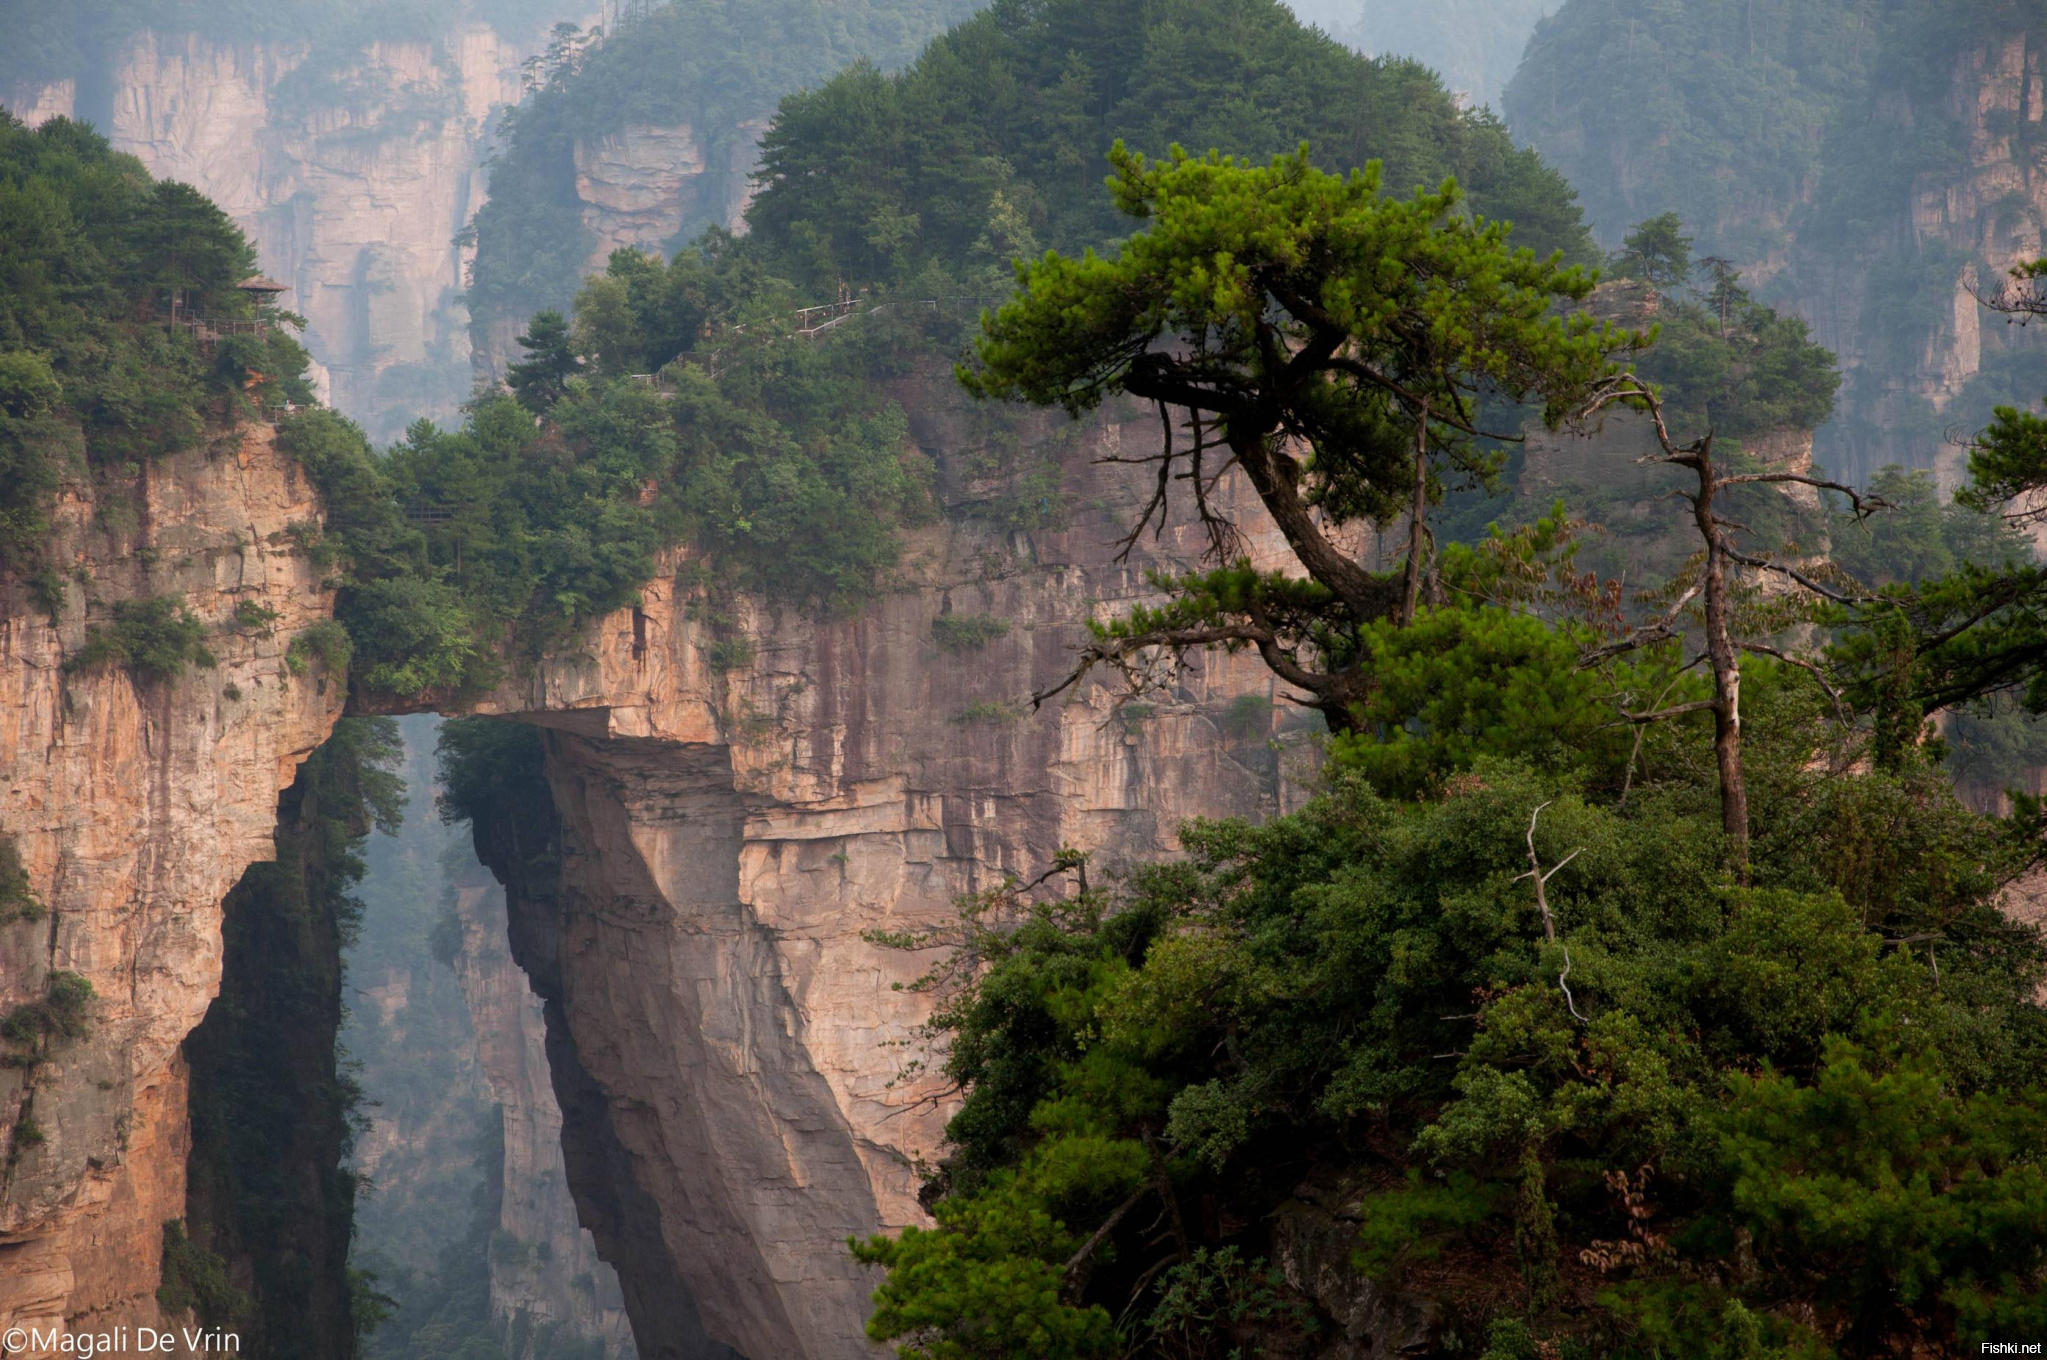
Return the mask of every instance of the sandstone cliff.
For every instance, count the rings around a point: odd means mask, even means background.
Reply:
[[[57,114],[92,120],[119,150],[136,154],[154,176],[191,183],[221,206],[256,243],[263,270],[293,288],[283,302],[307,318],[306,342],[319,366],[322,396],[384,441],[418,417],[451,420],[473,385],[468,324],[460,302],[466,253],[454,240],[482,200],[490,121],[499,107],[520,98],[520,63],[540,45],[542,33],[505,34],[470,21],[435,41],[379,42],[345,60],[298,43],[227,43],[180,33],[142,31],[116,49],[105,72],[55,74],[44,86],[0,92],[0,101],[33,125]],[[81,104],[80,86],[108,91],[105,99]],[[581,17],[581,8],[564,4],[564,17]]]
[[[0,1180],[0,1326],[65,1321],[87,1331],[156,1321],[163,1222],[185,1214],[187,1076],[179,1046],[205,1013],[220,983],[222,901],[250,862],[271,858],[279,794],[340,713],[340,688],[293,675],[286,659],[291,639],[330,612],[331,598],[290,538],[288,526],[320,516],[310,488],[275,448],[272,428],[258,424],[142,468],[133,520],[73,487],[60,503],[60,560],[73,570],[57,623],[31,604],[21,583],[8,583],[0,605],[0,827],[14,837],[48,917],[0,924],[0,1012],[40,998],[52,972],[78,973],[93,985],[90,1037],[63,1041],[40,1068],[0,1067],[0,1144],[10,1149]],[[147,684],[118,669],[66,674],[62,664],[114,600],[176,592],[206,624],[218,666]],[[265,625],[236,622],[243,605],[276,612]]]
[[[1147,595],[1144,568],[1197,557],[1194,527],[1182,521],[1124,565],[1111,562],[1110,543],[1133,507],[1134,486],[1091,458],[1156,437],[1150,420],[1100,423],[1062,446],[1058,471],[1067,526],[1012,533],[959,517],[921,532],[906,553],[902,583],[852,619],[820,622],[739,599],[718,624],[675,567],[647,587],[641,604],[593,627],[580,656],[557,659],[480,707],[543,725],[555,814],[546,846],[509,847],[478,827],[486,861],[510,880],[513,948],[544,998],[572,1187],[602,1254],[617,1265],[642,1355],[837,1356],[868,1355],[860,1330],[873,1280],[845,1254],[846,1237],[921,1221],[918,1168],[939,1157],[950,1098],[936,1072],[915,1067],[932,998],[904,988],[934,957],[871,944],[864,932],[942,926],[960,894],[1042,871],[1062,845],[1094,853],[1096,874],[1173,850],[1175,825],[1188,815],[1267,814],[1298,793],[1281,772],[1269,675],[1251,658],[1211,657],[1139,703],[1105,683],[1032,714],[1021,700],[1062,677],[1080,621]],[[933,635],[943,614],[987,616],[1008,626],[981,650],[947,652]],[[943,412],[916,413],[918,442],[971,464]]]
[[[1111,544],[1141,496],[1130,477],[1093,459],[1155,438],[1150,418],[1024,432],[1047,466],[1019,504],[1012,465],[979,444],[939,383],[906,393],[916,441],[935,457],[950,516],[915,531],[895,583],[855,617],[820,620],[741,597],[707,610],[680,553],[634,608],[592,624],[581,643],[479,705],[546,727],[556,856],[550,880],[492,861],[513,883],[511,945],[540,997],[554,1110],[540,1091],[535,1002],[484,946],[483,897],[464,906],[479,962],[467,979],[495,1097],[506,1106],[505,1233],[576,1261],[591,1249],[548,1187],[556,1120],[579,1215],[618,1277],[642,1355],[855,1356],[871,1281],[845,1255],[844,1238],[919,1221],[918,1166],[937,1156],[949,1099],[936,1075],[914,1067],[931,999],[901,988],[931,957],[871,945],[862,932],[943,924],[959,894],[1042,869],[1061,846],[1093,852],[1096,874],[1173,849],[1175,824],[1190,814],[1267,814],[1299,795],[1272,740],[1289,723],[1266,672],[1250,658],[1210,657],[1134,703],[1117,686],[1091,685],[1033,715],[1022,699],[1062,676],[1081,622],[1149,594],[1145,568],[1194,560],[1199,539],[1184,520],[1119,564]],[[83,572],[54,628],[14,585],[0,632],[0,826],[15,836],[49,918],[0,927],[0,1004],[35,1000],[53,971],[79,972],[95,987],[91,1038],[64,1042],[40,1069],[0,1068],[0,1132],[15,1149],[0,1200],[0,1323],[60,1318],[76,1331],[156,1320],[162,1224],[188,1213],[185,1041],[221,983],[221,904],[248,864],[272,857],[280,791],[339,716],[339,687],[290,672],[287,646],[332,605],[288,529],[319,510],[263,425],[148,467],[135,529],[115,536],[76,494],[62,507],[67,558]],[[109,600],[171,591],[208,622],[219,665],[156,684],[60,669]],[[623,1346],[599,1289],[563,1297],[560,1270],[521,1275],[511,1259],[492,1276],[509,1314],[572,1319]],[[943,645],[934,618],[999,620],[966,644]],[[234,623],[239,604],[277,611],[262,625]]]

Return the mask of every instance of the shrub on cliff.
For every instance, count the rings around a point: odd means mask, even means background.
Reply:
[[[89,980],[78,973],[60,970],[48,974],[42,998],[16,1006],[0,1018],[0,1040],[17,1047],[16,1052],[0,1056],[0,1064],[32,1067],[47,1057],[50,1047],[59,1040],[85,1038],[92,1031],[88,1012],[96,993]]]
[[[161,595],[114,602],[109,623],[90,625],[81,647],[64,662],[66,672],[84,672],[120,666],[140,683],[155,683],[175,679],[189,666],[213,667],[217,660],[205,643],[206,625],[190,611],[180,596]]]
[[[19,920],[39,921],[46,911],[33,889],[21,858],[17,841],[12,833],[0,829],[0,926]]]
[[[133,157],[112,152],[106,140],[84,125],[57,118],[32,131],[0,109],[0,568],[25,568],[48,532],[48,509],[59,481],[102,467],[114,468],[189,446],[209,421],[226,421],[273,400],[310,401],[305,352],[282,325],[205,350],[185,330],[167,326],[158,313],[223,320],[249,319],[257,306],[234,286],[256,271],[254,251],[227,216],[188,185],[152,180]]]

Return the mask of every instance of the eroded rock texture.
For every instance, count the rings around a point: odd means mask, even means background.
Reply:
[[[1174,851],[1176,825],[1189,815],[1268,814],[1297,794],[1270,740],[1281,724],[1267,673],[1251,658],[1210,657],[1142,701],[1128,702],[1119,684],[1087,684],[1032,715],[1025,700],[1065,676],[1082,620],[1146,595],[1145,567],[1196,560],[1201,540],[1183,520],[1121,564],[1110,559],[1138,489],[1090,460],[1157,435],[1151,421],[1100,424],[1058,446],[1054,524],[1007,533],[968,514],[920,531],[905,556],[902,582],[852,619],[821,622],[740,598],[706,610],[677,558],[641,601],[591,630],[582,656],[551,662],[483,707],[545,725],[551,813],[492,849],[490,828],[478,828],[485,859],[510,882],[513,948],[544,997],[571,1184],[601,1252],[618,1267],[642,1356],[698,1357],[728,1345],[753,1358],[870,1355],[861,1330],[874,1280],[846,1255],[845,1238],[927,1220],[917,1201],[919,1164],[937,1158],[951,1103],[937,1074],[914,1068],[932,998],[904,989],[936,956],[870,944],[865,933],[941,926],[961,894],[1044,871],[1061,846],[1093,852],[1095,874]],[[978,647],[941,647],[934,618],[998,619],[1005,630]],[[926,409],[918,439],[948,464],[973,465],[941,418]],[[986,490],[942,467],[941,478],[961,504]]]
[[[156,1321],[162,1224],[185,1213],[187,1075],[178,1048],[213,1000],[220,981],[222,900],[250,862],[272,858],[279,793],[331,727],[343,703],[339,687],[290,674],[286,651],[295,636],[330,613],[332,599],[287,534],[290,524],[320,517],[309,485],[275,449],[272,427],[253,424],[202,447],[143,465],[131,495],[103,513],[74,486],[59,503],[62,610],[54,623],[19,580],[0,593],[0,829],[13,836],[47,916],[0,923],[0,1013],[42,997],[54,972],[77,973],[93,985],[90,1037],[60,1041],[40,1067],[0,1066],[0,1146],[9,1150],[0,1177],[0,1326],[68,1324],[89,1331]],[[143,683],[117,667],[66,674],[64,664],[116,600],[176,593],[208,627],[206,642],[218,665]]]
[[[714,221],[733,231],[744,231],[744,211],[752,196],[751,178],[767,120],[756,118],[705,140],[690,125],[658,126],[632,124],[605,138],[577,143],[574,149],[575,180],[583,224],[594,242],[585,272],[601,272],[612,250],[630,246],[661,252],[689,222]]]

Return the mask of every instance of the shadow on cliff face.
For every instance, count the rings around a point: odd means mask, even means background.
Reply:
[[[426,1299],[426,1331],[464,1357],[517,1360],[606,1354],[603,1342],[560,1334],[561,1320],[498,1316],[491,1266],[520,1243],[500,1242],[499,1213],[506,1187],[503,1131],[493,1110],[483,1129],[437,1130],[458,1145],[437,1152],[472,1167],[480,1181],[467,1212],[442,1224],[444,1240],[424,1295],[385,1279],[405,1300],[384,1297],[376,1276],[350,1266],[361,1182],[350,1164],[357,1134],[368,1126],[357,1068],[341,1050],[345,956],[356,940],[364,907],[354,891],[364,878],[370,831],[399,832],[406,795],[397,725],[387,718],[350,718],[306,763],[278,803],[277,859],[253,865],[225,900],[223,976],[219,996],[183,1048],[192,1073],[187,1219],[165,1225],[164,1310],[239,1335],[245,1353],[285,1360],[345,1360],[386,1351],[377,1324],[401,1330]],[[549,1000],[547,1053],[564,1119],[561,1143],[582,1216],[612,1260],[631,1259],[624,1281],[642,1355],[667,1360],[741,1360],[705,1334],[694,1303],[663,1244],[657,1207],[637,1185],[610,1124],[609,1107],[561,1032],[559,1007]],[[559,825],[531,729],[501,722],[485,735],[502,739],[511,764],[493,781],[498,800],[473,832],[508,885],[527,938],[543,936],[558,898]],[[532,985],[544,995],[554,979],[550,946],[532,947]],[[466,1294],[459,1307],[431,1307],[449,1289]],[[401,1353],[412,1353],[426,1337],[392,1336]],[[446,1044],[479,1037],[449,1032]]]
[[[396,725],[382,719],[344,719],[280,797],[276,860],[252,865],[225,900],[221,992],[183,1047],[191,1072],[191,1144],[186,1222],[166,1227],[165,1311],[189,1311],[202,1323],[238,1333],[245,1353],[283,1360],[350,1360],[355,1353],[357,1305],[347,1264],[357,1187],[344,1162],[353,1140],[358,1090],[337,1056],[336,1039],[341,1017],[341,951],[360,909],[349,892],[364,872],[359,849],[373,826],[392,827],[403,805],[403,785],[389,770],[397,749]]]
[[[561,963],[563,924],[563,824],[546,771],[542,732],[520,723],[473,719],[453,722],[443,729],[441,815],[448,820],[469,822],[477,856],[505,888],[512,953],[545,1008],[547,1064],[562,1117],[562,1150],[579,1217],[596,1239],[601,1257],[616,1266],[640,1356],[647,1360],[743,1360],[739,1353],[712,1338],[664,1234],[660,1207],[642,1181],[642,1170],[617,1134],[611,1102],[585,1067],[566,1023]]]

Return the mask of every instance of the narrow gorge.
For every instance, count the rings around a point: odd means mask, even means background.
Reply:
[[[2047,1321],[2047,942],[2040,929],[2047,676],[2037,545],[2047,423],[1990,403],[2038,397],[2041,287],[1988,297],[2002,271],[2044,252],[2039,38],[1985,0],[1941,42],[1894,0],[1647,13],[1646,0],[1461,0],[1424,19],[1364,0],[662,0],[108,0],[23,15],[0,61],[0,1360],[115,1352],[301,1360],[1387,1359],[1814,1360],[1946,1355]]]
[[[823,624],[750,601],[718,629],[694,617],[679,560],[645,588],[641,605],[593,623],[578,652],[471,706],[544,729],[547,790],[534,825],[477,825],[485,860],[509,885],[512,950],[543,1002],[553,1090],[533,1087],[537,1032],[487,1034],[483,1022],[533,1024],[490,951],[476,883],[455,888],[463,933],[461,977],[493,1099],[506,1109],[506,1163],[541,1157],[560,1117],[570,1185],[601,1257],[616,1264],[641,1356],[711,1356],[714,1337],[748,1355],[858,1355],[868,1278],[843,1252],[845,1237],[921,1221],[916,1169],[936,1156],[947,1108],[937,1072],[915,1070],[929,997],[904,989],[930,957],[866,941],[867,932],[942,928],[960,895],[1040,873],[1064,847],[1088,853],[1101,873],[1169,849],[1182,817],[1269,814],[1299,795],[1271,741],[1289,721],[1257,667],[1216,657],[1163,703],[1123,704],[1107,685],[1033,716],[1020,702],[1061,677],[1082,620],[1145,594],[1144,571],[1190,559],[1189,522],[1126,563],[1110,563],[1104,545],[1138,490],[1092,458],[1151,430],[1135,418],[1067,443],[1058,492],[1086,510],[1057,532],[1008,535],[942,523],[911,541],[907,579],[856,620]],[[199,617],[230,629],[243,601],[279,611],[275,622],[220,649],[219,667],[153,686],[67,676],[60,658],[79,644],[23,604],[9,610],[8,674],[16,678],[6,818],[49,919],[12,923],[9,1005],[37,996],[51,975],[74,972],[94,985],[94,1032],[26,1080],[12,1068],[15,1153],[8,1169],[8,1324],[156,1325],[164,1222],[185,1217],[187,1062],[179,1047],[221,985],[218,932],[239,867],[270,858],[274,803],[343,712],[341,688],[286,665],[287,652],[330,604],[286,530],[319,514],[306,485],[261,426],[153,468],[146,525],[124,553],[79,531],[76,559],[101,599],[179,584]],[[1002,619],[1000,635],[955,651],[945,619]],[[746,665],[722,660],[733,629],[752,644]],[[147,581],[129,574],[138,555],[166,563]],[[939,451],[948,432],[937,418],[919,437]]]

